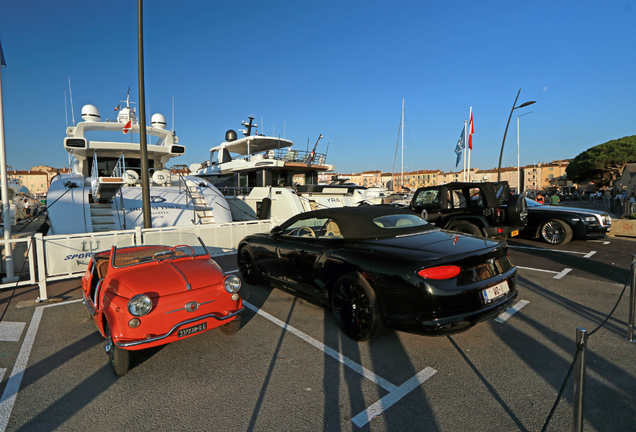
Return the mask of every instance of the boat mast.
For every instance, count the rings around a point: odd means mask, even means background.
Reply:
[[[402,111],[402,115],[401,128],[402,132],[401,143],[402,150],[401,151],[401,180],[402,190],[404,190],[404,178],[403,163],[404,157],[403,153],[403,149],[404,123],[404,100],[403,98]]]

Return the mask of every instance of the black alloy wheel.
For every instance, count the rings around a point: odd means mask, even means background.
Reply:
[[[129,371],[130,363],[130,352],[121,348],[116,346],[113,339],[107,322],[104,329],[107,341],[105,348],[107,354],[115,375],[120,376],[125,375]]]
[[[258,285],[261,281],[260,275],[258,269],[256,268],[254,256],[249,246],[245,245],[239,250],[237,255],[238,267],[241,274],[243,280],[247,283],[251,285]]]
[[[341,330],[349,337],[357,341],[367,341],[381,334],[384,328],[384,323],[375,292],[366,280],[358,274],[348,274],[339,278],[333,286],[331,299],[332,311]]]
[[[556,245],[569,243],[573,236],[572,228],[566,223],[557,219],[550,219],[541,226],[540,234],[542,239],[548,243]]]

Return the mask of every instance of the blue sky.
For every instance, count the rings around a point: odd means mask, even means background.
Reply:
[[[322,134],[318,152],[328,151],[328,159],[340,173],[393,169],[403,98],[405,103],[404,169],[455,169],[455,144],[473,106],[475,130],[471,166],[486,170],[497,166],[504,130],[518,89],[522,89],[517,105],[533,99],[537,104],[514,111],[506,141],[502,166],[517,166],[517,115],[533,111],[520,119],[521,165],[574,157],[591,146],[636,133],[636,1],[233,1],[151,0],[144,3],[145,87],[149,118],[155,112],[163,113],[188,151],[174,163],[199,163],[208,157],[209,148],[222,142],[226,130],[240,128],[240,122],[252,114],[262,133],[290,138],[302,151]],[[138,101],[137,58],[137,2],[132,0],[81,2],[77,0],[20,0],[0,4],[0,39],[8,67],[1,70],[7,163],[19,170],[42,164],[60,167],[69,165],[62,141],[71,118],[68,82],[70,76],[76,123],[83,105],[91,103],[100,109],[103,118],[115,118],[113,110],[131,87],[131,100]],[[176,116],[172,125],[172,99]],[[401,169],[399,153],[395,171]]]

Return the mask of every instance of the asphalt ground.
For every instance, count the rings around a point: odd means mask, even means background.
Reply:
[[[77,279],[49,284],[49,302],[36,305],[37,287],[0,291],[1,328],[0,355],[0,431],[236,431],[240,430],[323,431],[541,431],[571,365],[576,349],[576,327],[596,330],[616,304],[628,278],[632,254],[636,252],[636,241],[611,238],[598,242],[575,241],[557,249],[532,240],[510,240],[512,260],[519,268],[517,312],[484,322],[466,332],[447,337],[427,337],[389,330],[371,343],[356,343],[340,333],[330,311],[286,293],[263,285],[242,287],[246,307],[240,332],[228,337],[216,329],[175,343],[136,353],[130,373],[120,378],[113,375],[104,350],[104,341],[85,312]],[[629,285],[610,320],[590,336],[587,344],[584,425],[585,431],[636,431],[636,342],[627,341]],[[572,431],[573,413],[573,381],[570,377],[547,431]],[[216,259],[227,273],[237,270],[234,255]]]

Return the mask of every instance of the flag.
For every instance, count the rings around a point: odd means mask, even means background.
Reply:
[[[472,106],[470,112],[469,130],[469,134],[468,145],[469,149],[472,150],[473,148],[472,141],[474,129],[473,122]]]
[[[129,120],[123,128],[123,133],[126,134],[131,131],[132,127],[132,120]]]
[[[0,42],[0,67],[6,67],[6,64],[2,49],[1,44]]]
[[[465,128],[462,128],[462,131],[459,139],[456,146],[455,152],[457,155],[456,167],[457,167],[461,159],[462,153],[465,148]]]
[[[121,105],[120,103],[114,110],[114,111],[118,111],[120,109]]]

